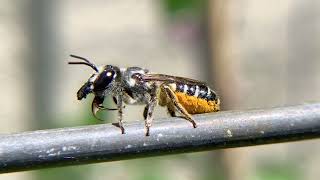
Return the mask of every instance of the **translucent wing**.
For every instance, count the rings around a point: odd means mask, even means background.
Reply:
[[[139,79],[146,82],[153,81],[165,82],[170,83],[179,83],[193,85],[206,85],[206,83],[201,81],[196,80],[183,77],[174,76],[162,74],[146,74],[142,75],[139,75]]]

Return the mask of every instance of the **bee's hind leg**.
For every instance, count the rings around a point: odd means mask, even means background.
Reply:
[[[167,103],[167,108],[168,112],[171,117],[177,117],[175,110],[176,109],[174,105],[170,99],[170,102]]]
[[[162,86],[170,100],[171,100],[174,106],[177,110],[178,111],[182,114],[185,119],[192,123],[193,127],[196,128],[197,126],[196,122],[192,119],[192,117],[183,106],[179,103],[177,98],[173,91],[170,87],[166,85],[162,85]],[[174,115],[175,115],[175,114],[174,110],[169,107],[170,106],[169,104],[168,109],[170,114],[170,116],[172,112],[169,111],[173,111]]]

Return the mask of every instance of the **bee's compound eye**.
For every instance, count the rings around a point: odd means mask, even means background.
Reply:
[[[103,72],[99,74],[97,78],[94,82],[94,91],[98,91],[105,90],[107,87],[112,81],[114,79],[115,71],[111,70],[104,70]]]

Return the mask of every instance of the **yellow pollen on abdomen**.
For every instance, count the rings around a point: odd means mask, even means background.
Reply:
[[[191,114],[198,114],[212,112],[219,111],[220,109],[220,103],[219,99],[217,100],[212,101],[208,101],[204,99],[193,96],[190,96],[185,93],[179,92],[175,92],[175,94],[177,97],[180,104]]]

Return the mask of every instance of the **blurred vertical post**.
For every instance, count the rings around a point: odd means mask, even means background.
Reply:
[[[58,36],[57,31],[56,17],[57,9],[57,1],[29,0],[27,11],[28,15],[28,23],[29,51],[28,72],[30,72],[30,98],[33,106],[32,119],[32,124],[33,128],[37,129],[52,128],[54,116],[53,113],[53,101],[55,97],[55,93],[54,92],[56,79],[55,78],[57,64],[58,60],[57,56],[58,52],[57,45]]]
[[[232,58],[233,49],[231,29],[231,11],[230,13],[231,1],[229,0],[209,0],[208,20],[209,26],[209,53],[211,64],[210,68],[213,78],[211,78],[214,82],[215,89],[218,91],[223,101],[222,105],[222,109],[228,109],[237,107],[239,99],[239,87],[238,83],[235,78],[236,76],[238,66],[237,61]]]
[[[238,61],[233,58],[234,46],[232,36],[232,22],[231,24],[232,17],[231,6],[232,1],[228,0],[209,0],[208,11],[208,33],[209,55],[210,71],[213,78],[211,78],[214,89],[217,91],[222,100],[222,110],[239,109],[240,92],[241,90],[236,77],[239,72],[238,67],[239,69]],[[241,160],[246,156],[244,151],[238,150],[223,150],[218,152],[219,158],[223,167],[225,178],[229,180],[247,179],[249,166]],[[213,158],[217,158],[215,154]],[[212,160],[213,163],[215,159]]]
[[[30,0],[28,3],[28,8],[26,9],[27,15],[27,22],[29,46],[29,51],[28,72],[30,72],[30,97],[33,110],[31,120],[33,129],[44,129],[56,127],[55,118],[55,108],[58,84],[59,69],[58,67],[61,48],[59,41],[60,31],[58,18],[59,8],[59,1]],[[34,179],[48,179],[46,180],[55,179],[76,179],[80,180],[85,178],[81,172],[84,172],[82,170],[76,171],[71,167],[58,169],[36,171]]]

